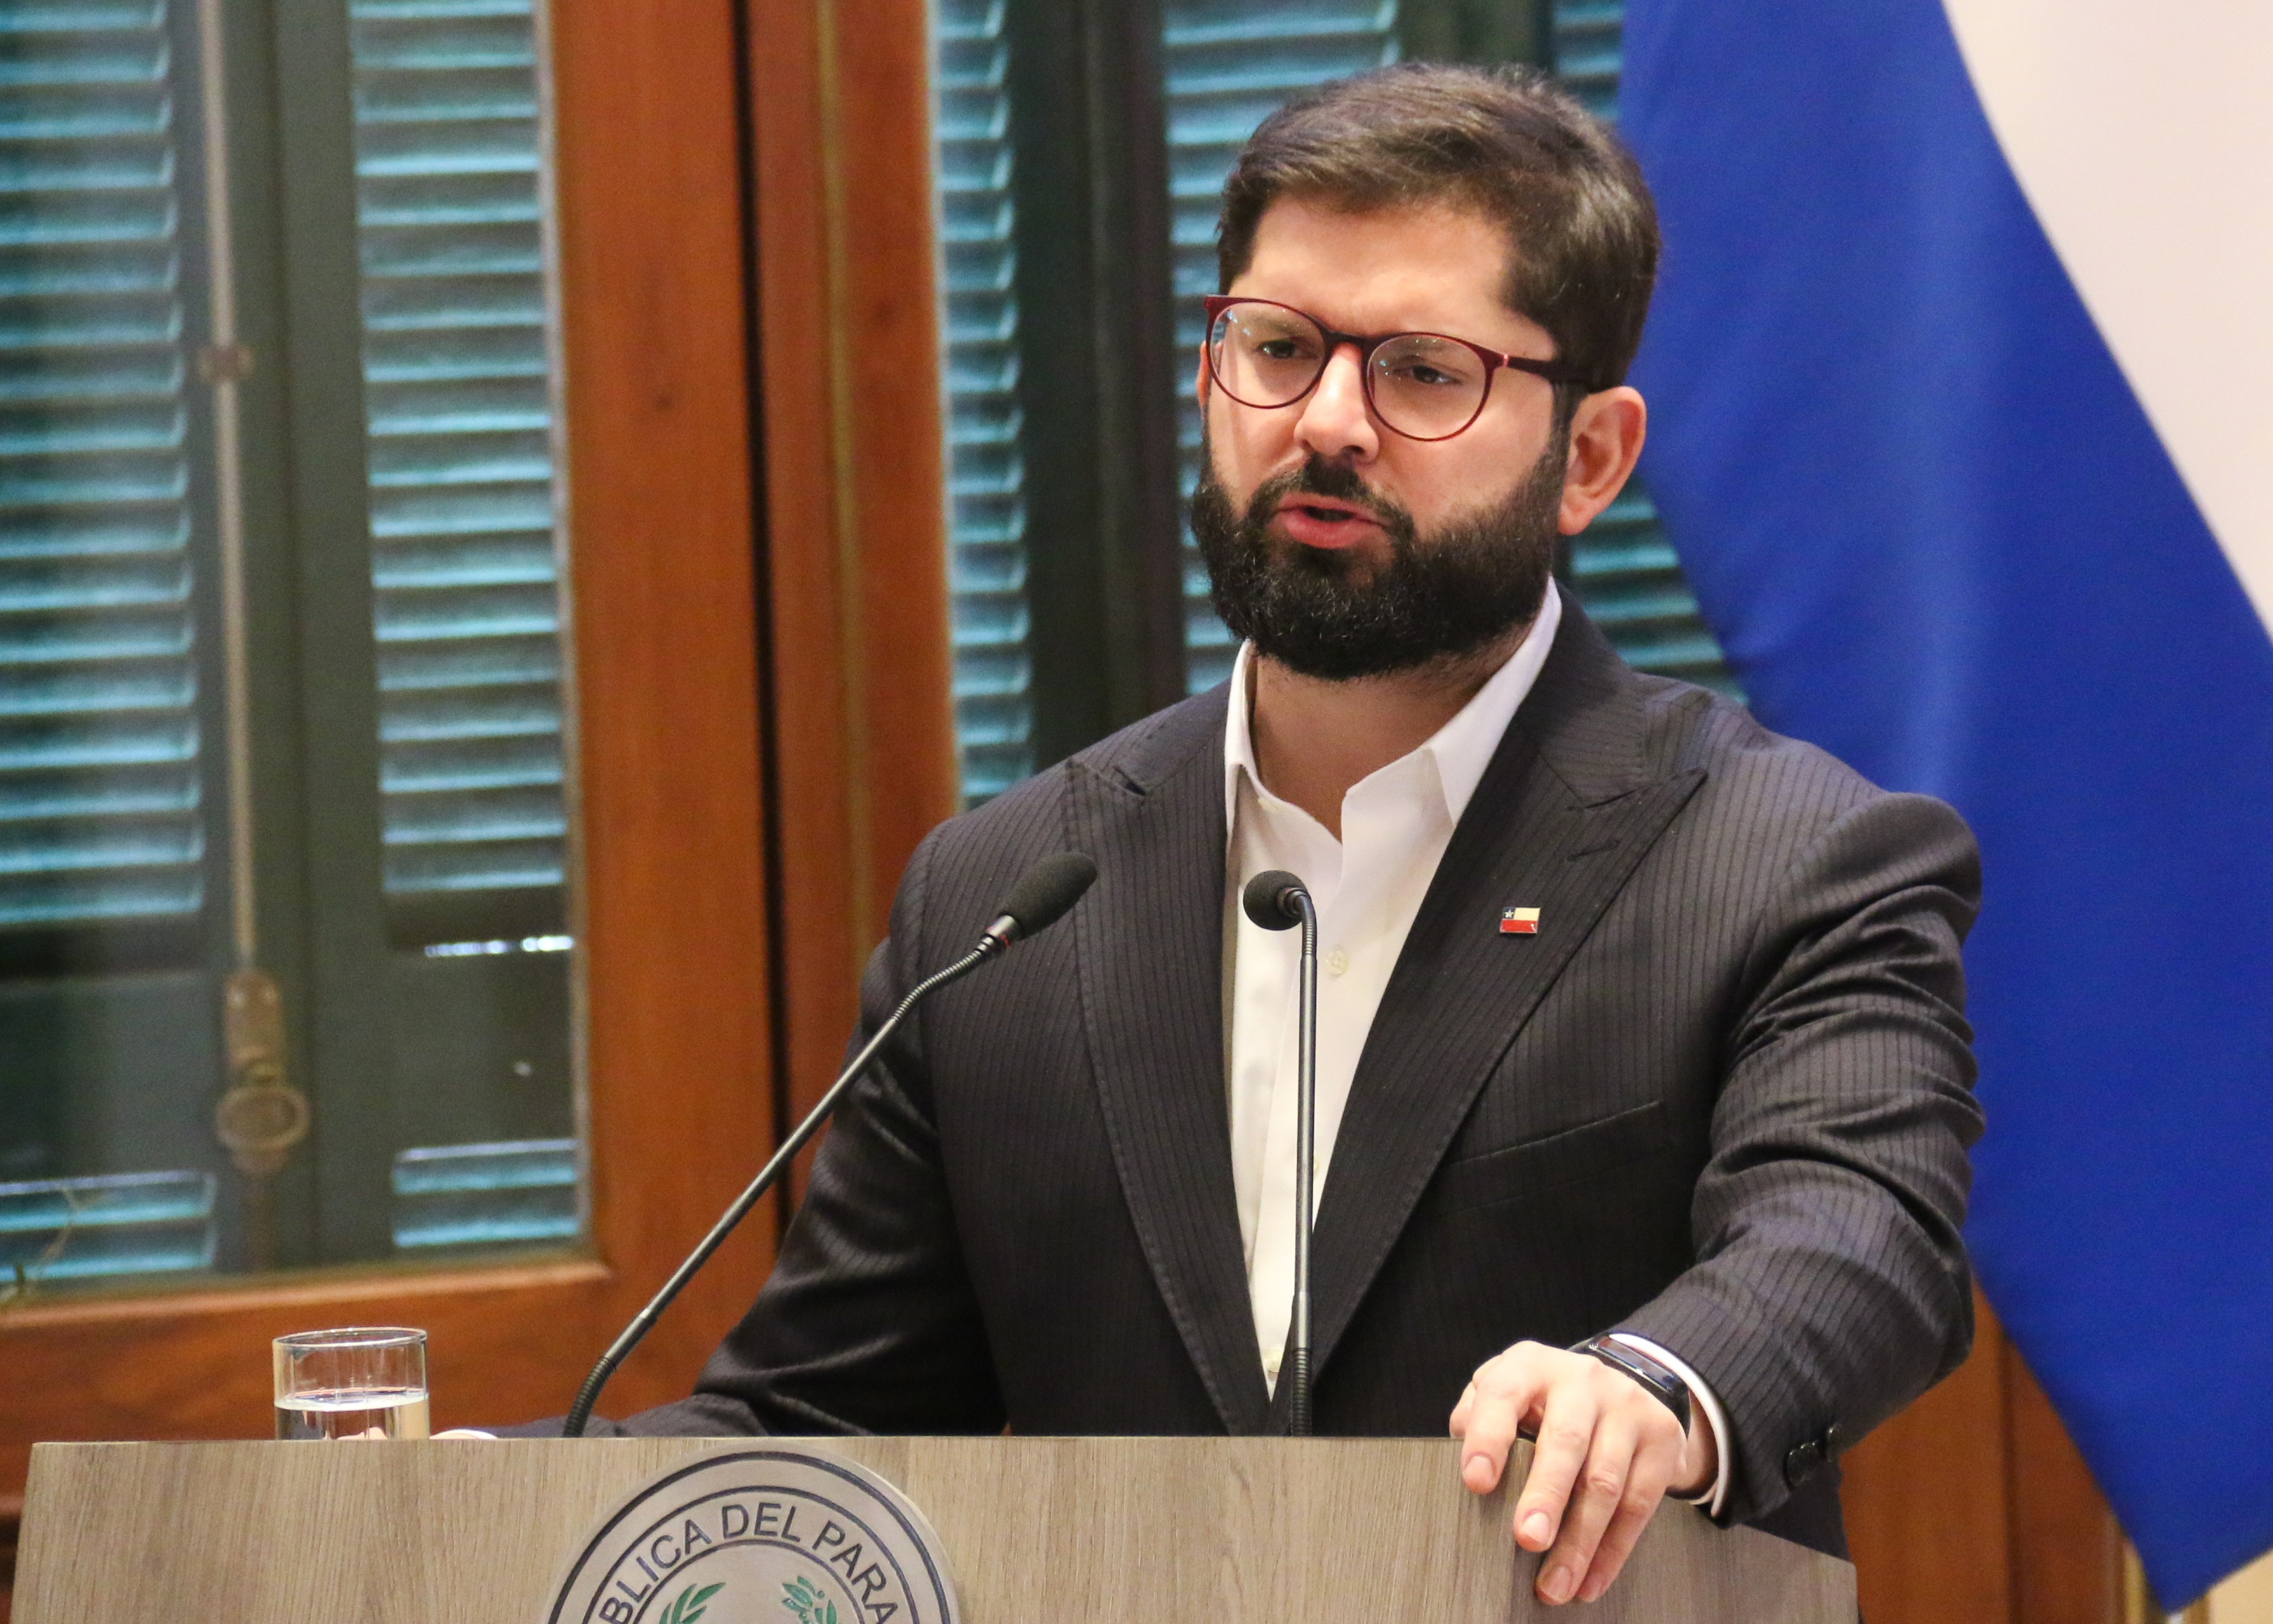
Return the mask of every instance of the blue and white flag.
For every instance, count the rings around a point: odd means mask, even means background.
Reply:
[[[2128,0],[1630,0],[1621,113],[1663,211],[1664,276],[1636,379],[1653,408],[1644,470],[1700,600],[1763,722],[1822,745],[1887,785],[1943,796],[1969,817],[1984,848],[1985,908],[1968,954],[1987,1119],[1969,1235],[1986,1292],[2075,1437],[2165,1603],[2182,1602],[2273,1545],[2273,7],[2236,0],[2154,11]]]

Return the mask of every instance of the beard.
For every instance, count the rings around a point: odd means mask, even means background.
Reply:
[[[1346,680],[1411,671],[1475,654],[1537,616],[1556,558],[1567,440],[1558,434],[1520,483],[1495,505],[1453,519],[1424,538],[1404,506],[1369,487],[1354,469],[1312,453],[1302,466],[1263,482],[1241,513],[1235,512],[1204,443],[1201,479],[1191,503],[1189,523],[1208,568],[1216,612],[1235,636],[1253,642],[1258,654],[1313,679]],[[1305,493],[1362,505],[1384,533],[1391,551],[1385,562],[1276,538],[1268,528],[1285,498]]]

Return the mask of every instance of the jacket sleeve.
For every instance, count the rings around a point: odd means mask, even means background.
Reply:
[[[1849,809],[1819,834],[1782,879],[1753,937],[1712,1126],[1711,1153],[1691,1207],[1697,1263],[1617,1328],[1664,1345],[1699,1371],[1728,1411],[1735,1456],[1732,1490],[1716,1521],[1744,1523],[1777,1509],[1799,1482],[1962,1361],[1974,1329],[1969,1272],[1961,1233],[1970,1182],[1967,1150],[1981,1132],[1960,949],[1979,900],[1978,849],[1954,811],[1927,797],[1886,795]]]
[[[911,1017],[848,1095],[816,1151],[807,1190],[757,1301],[709,1360],[691,1397],[612,1423],[592,1422],[592,1435],[690,1435],[997,1433],[1005,1413],[976,1302],[965,1273],[941,1164],[918,1013]],[[891,937],[873,954],[861,984],[862,1020],[847,1057],[881,1025],[927,965],[922,906],[936,832],[912,857],[894,906]],[[505,1432],[558,1433],[558,1421]]]

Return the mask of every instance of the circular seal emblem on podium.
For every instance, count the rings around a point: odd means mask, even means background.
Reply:
[[[545,1624],[960,1624],[956,1600],[937,1537],[904,1495],[871,1471],[814,1446],[769,1441],[701,1457],[665,1470],[634,1490],[602,1519],[571,1559]]]

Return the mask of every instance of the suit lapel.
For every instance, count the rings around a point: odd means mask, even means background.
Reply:
[[[1255,1343],[1231,1166],[1222,1036],[1221,942],[1227,842],[1221,752],[1226,700],[1220,692],[1165,713],[1154,731],[1095,768],[1077,761],[1069,767],[1069,837],[1099,864],[1099,886],[1071,918],[1077,933],[1081,996],[1107,1133],[1134,1224],[1161,1293],[1227,1431],[1236,1434],[1261,1431],[1269,1405]]]
[[[1489,1075],[1566,962],[1703,777],[1701,769],[1654,775],[1643,762],[1644,715],[1633,680],[1585,617],[1568,602],[1555,648],[1458,825],[1386,989],[1353,1082],[1314,1229],[1314,1368],[1323,1368]],[[1540,908],[1537,936],[1501,936],[1497,926],[1505,906]]]

